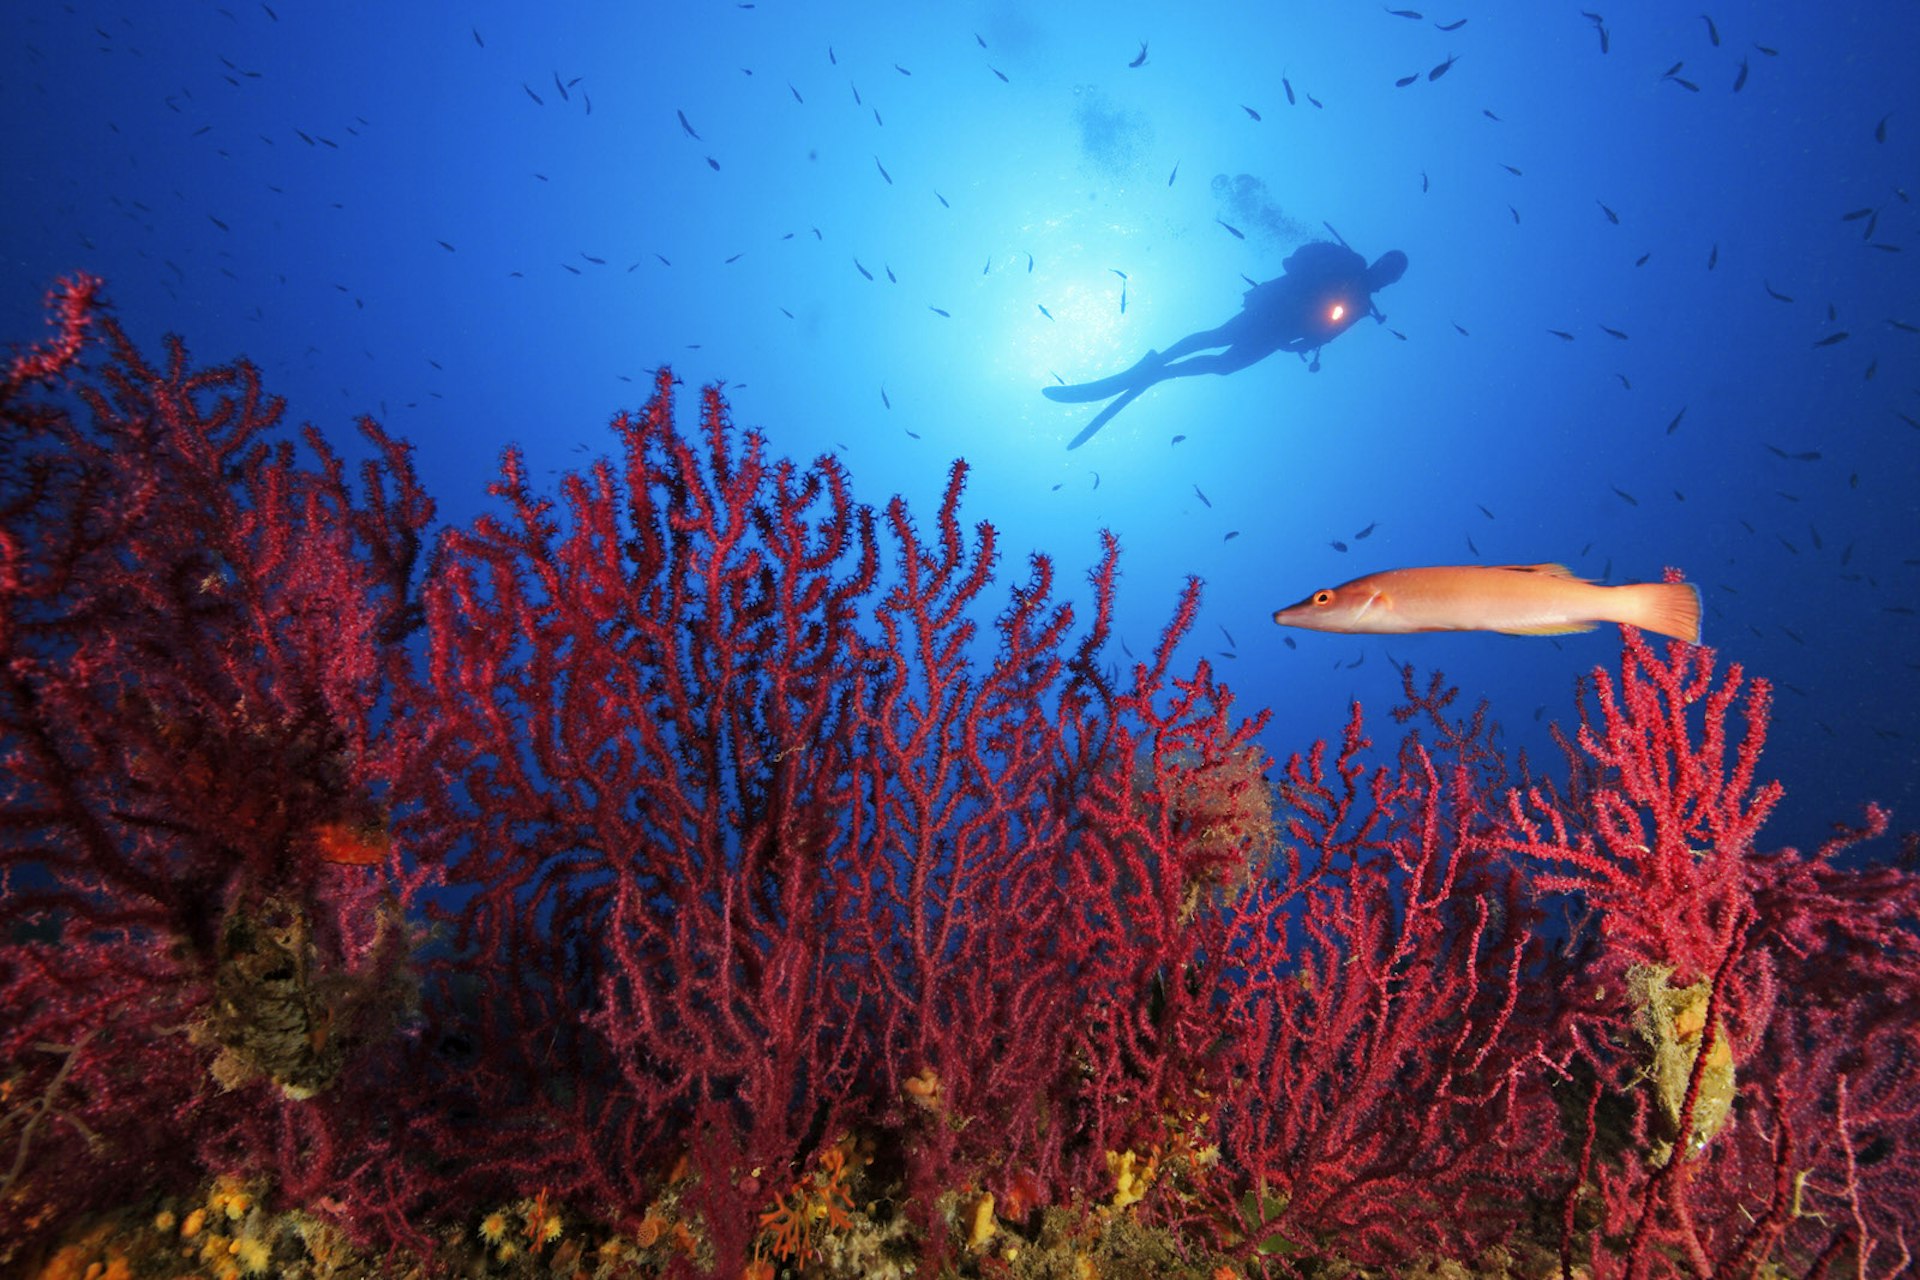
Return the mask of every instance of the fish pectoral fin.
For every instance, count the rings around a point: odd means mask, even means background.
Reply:
[[[1566,565],[1555,563],[1544,563],[1529,565],[1508,565],[1495,567],[1510,571],[1532,573],[1577,581],[1586,581],[1576,577]]]
[[[1597,623],[1587,622],[1549,622],[1527,625],[1518,625],[1495,628],[1499,633],[1520,636],[1553,636],[1588,632],[1596,629]]]

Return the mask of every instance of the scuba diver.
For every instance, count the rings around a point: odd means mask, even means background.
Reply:
[[[1283,261],[1284,274],[1245,290],[1241,312],[1221,325],[1183,337],[1163,352],[1151,351],[1128,370],[1094,382],[1045,387],[1042,394],[1058,402],[1081,403],[1114,398],[1066,447],[1076,449],[1148,388],[1165,379],[1202,374],[1228,374],[1251,365],[1280,350],[1296,352],[1317,373],[1319,349],[1368,314],[1384,322],[1370,295],[1402,277],[1409,259],[1399,249],[1385,253],[1371,265],[1346,245],[1317,241],[1303,245]]]

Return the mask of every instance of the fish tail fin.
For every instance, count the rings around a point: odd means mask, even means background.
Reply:
[[[1617,620],[1659,634],[1698,645],[1701,638],[1701,599],[1697,588],[1689,583],[1643,584],[1616,588],[1625,607]]]

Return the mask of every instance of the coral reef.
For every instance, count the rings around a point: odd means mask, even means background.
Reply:
[[[407,448],[368,420],[358,484],[319,431],[288,432],[249,364],[194,368],[177,339],[150,365],[117,327],[94,280],[55,291],[55,334],[0,378],[0,1269],[31,1275],[1045,1276],[1894,1274],[1919,1236],[1920,879],[1911,862],[1858,854],[1890,821],[1878,807],[1811,853],[1759,844],[1780,785],[1760,778],[1769,689],[1705,650],[1623,632],[1619,666],[1587,677],[1555,770],[1508,760],[1488,713],[1407,669],[1391,744],[1358,704],[1340,734],[1275,759],[1207,662],[1175,666],[1200,596],[1189,583],[1149,657],[1119,670],[1107,655],[1120,547],[1109,536],[1076,604],[1039,555],[1004,589],[994,527],[962,523],[963,463],[924,529],[902,501],[863,507],[838,460],[782,461],[708,389],[689,428],[663,369],[645,406],[613,422],[619,453],[539,494],[510,450],[487,516],[437,532]]]

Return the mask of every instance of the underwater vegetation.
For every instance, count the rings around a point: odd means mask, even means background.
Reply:
[[[1877,806],[1809,853],[1762,842],[1781,784],[1763,776],[1770,686],[1702,648],[1624,633],[1618,663],[1583,680],[1554,764],[1507,758],[1489,714],[1407,668],[1402,706],[1352,715],[1329,741],[1240,711],[1208,662],[1175,665],[1201,589],[1189,583],[1150,659],[1116,669],[1107,653],[1120,550],[1110,536],[1076,609],[1037,554],[1006,585],[993,526],[961,521],[962,462],[931,522],[859,504],[837,459],[781,460],[708,389],[689,428],[663,369],[644,408],[613,420],[618,453],[538,494],[509,450],[485,517],[438,531],[406,446],[366,419],[359,477],[316,430],[293,436],[249,363],[196,367],[177,338],[143,358],[83,277],[55,291],[55,336],[13,359],[0,383],[0,1263],[24,1275],[275,1274],[1282,1276],[1461,1267],[1508,1275],[1893,1275],[1920,1239],[1920,934],[1914,847],[1875,861],[1855,847],[1888,829]],[[1261,739],[1299,733],[1301,747],[1275,761]]]

